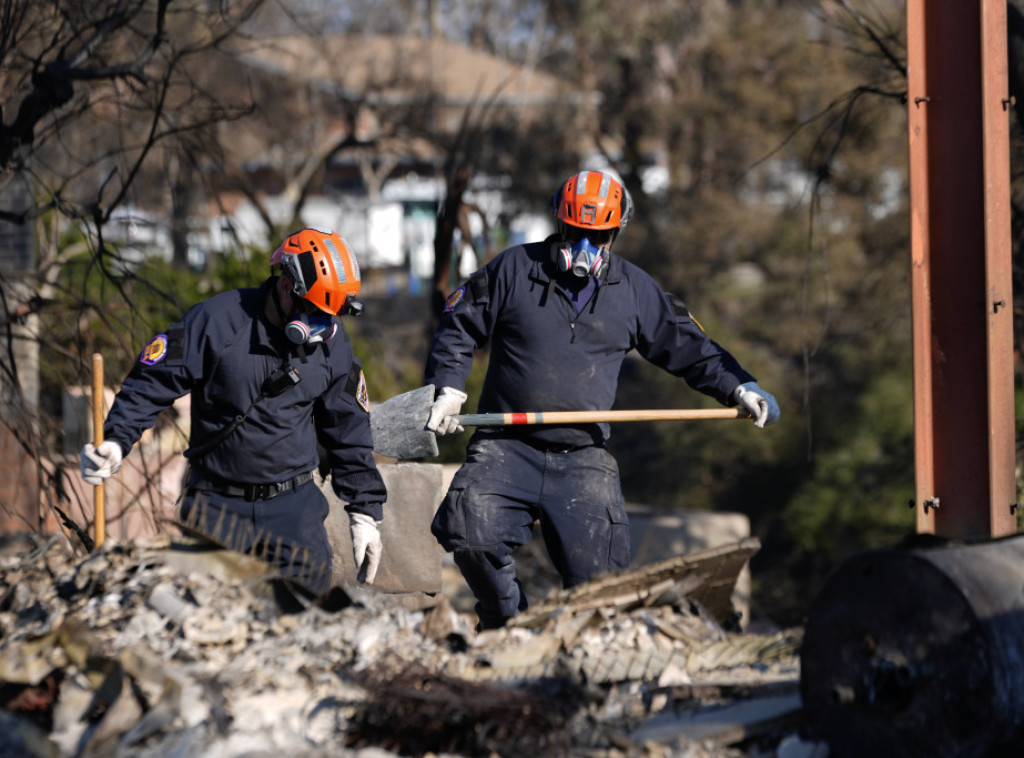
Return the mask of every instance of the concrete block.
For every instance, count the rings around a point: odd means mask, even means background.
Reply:
[[[750,523],[748,517],[739,513],[678,510],[672,511],[656,510],[640,505],[627,505],[627,512],[630,520],[631,556],[634,565],[642,565],[671,557],[734,543],[750,536]]]
[[[444,552],[430,532],[430,524],[443,496],[442,485],[442,466],[438,464],[398,462],[378,465],[388,491],[388,500],[384,507],[384,519],[380,526],[383,545],[383,554],[374,586],[378,590],[394,594],[418,592],[436,594],[442,591],[441,569]],[[353,559],[347,514],[344,510],[344,504],[334,493],[328,478],[322,486],[331,508],[325,524],[334,552],[333,585],[340,586],[355,584],[356,570]]]

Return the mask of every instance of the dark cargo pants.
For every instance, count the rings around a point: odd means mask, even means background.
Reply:
[[[330,589],[333,565],[333,553],[324,523],[329,511],[329,505],[323,493],[313,480],[269,499],[249,500],[208,490],[185,490],[180,507],[180,517],[183,523],[219,544],[234,550],[260,558],[279,570],[282,575],[297,582],[318,596]]]
[[[477,601],[476,609],[482,628],[496,628],[529,605],[516,572],[512,551],[530,540],[534,522],[538,520],[545,547],[566,588],[577,585],[604,571],[629,567],[629,531],[616,461],[604,448],[589,446],[566,452],[544,451],[515,439],[476,435],[469,443],[466,463],[458,470],[432,524],[432,534],[453,557]]]

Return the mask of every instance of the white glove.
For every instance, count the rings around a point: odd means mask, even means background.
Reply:
[[[357,570],[357,580],[367,584],[372,584],[375,578],[382,553],[382,539],[376,521],[369,515],[358,513],[349,513],[350,529],[354,560]]]
[[[453,416],[457,415],[468,396],[465,392],[451,387],[443,387],[431,406],[429,418],[426,425],[427,429],[433,431],[439,436],[454,433],[462,433],[465,429]]]
[[[750,412],[756,427],[761,428],[774,423],[780,419],[780,408],[774,397],[760,388],[756,382],[748,382],[737,387],[733,394],[733,400],[741,405]]]
[[[84,446],[80,454],[80,464],[82,476],[87,484],[96,486],[101,484],[120,469],[122,462],[122,451],[118,443],[109,440],[103,442],[97,447],[90,443]]]

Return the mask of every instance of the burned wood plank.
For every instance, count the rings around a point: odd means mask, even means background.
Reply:
[[[624,611],[642,605],[649,599],[665,592],[667,587],[678,584],[683,587],[685,596],[700,603],[717,622],[723,623],[734,613],[731,596],[740,572],[750,559],[761,548],[758,538],[747,538],[736,543],[667,559],[659,562],[616,573],[604,574],[587,583],[554,594],[510,620],[509,626],[531,628],[543,625],[551,614],[567,608],[570,612],[601,607],[613,607]]]

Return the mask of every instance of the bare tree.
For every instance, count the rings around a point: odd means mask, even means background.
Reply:
[[[34,386],[40,345],[61,357],[59,372],[66,385],[84,384],[92,336],[57,345],[42,332],[38,311],[54,306],[64,265],[74,256],[84,257],[105,282],[100,300],[82,291],[70,311],[55,316],[64,323],[87,328],[98,321],[132,353],[131,294],[124,288],[118,251],[104,240],[104,229],[117,209],[148,196],[168,197],[184,217],[199,166],[216,154],[206,137],[216,124],[240,118],[253,108],[244,97],[227,97],[203,79],[198,59],[220,56],[227,41],[236,35],[264,0],[231,0],[227,2],[147,0],[63,0],[49,4],[27,0],[0,0],[0,239],[9,243],[0,252],[0,336],[6,349],[0,350],[4,430],[34,467],[41,508],[3,498],[0,509],[34,528],[61,505],[60,460],[54,458],[54,439],[59,432],[40,407]],[[10,244],[16,240],[27,256]]]
[[[477,171],[483,139],[487,130],[488,114],[497,96],[496,92],[490,101],[478,107],[467,107],[458,132],[448,148],[444,173],[445,185],[445,195],[439,206],[434,243],[434,266],[431,311],[432,320],[436,321],[441,315],[446,295],[459,284],[452,280],[453,257],[457,268],[459,257],[454,249],[455,233],[459,232],[461,244],[473,246],[469,215],[473,211],[482,219],[486,239],[487,219],[479,207],[467,202],[465,198],[473,173]]]
[[[398,15],[370,3],[361,15],[359,5],[241,0],[167,2],[163,0],[63,0],[45,5],[31,0],[0,0],[0,232],[20,230],[35,237],[18,247],[33,252],[14,267],[1,268],[6,352],[0,352],[5,398],[21,410],[4,421],[25,454],[38,462],[38,487],[52,512],[60,497],[53,451],[61,435],[52,397],[36,408],[37,393],[26,392],[37,361],[45,366],[51,386],[86,385],[90,353],[107,348],[110,377],[123,376],[140,344],[159,324],[151,306],[140,307],[141,293],[180,304],[176,282],[141,281],[123,247],[107,235],[117,214],[151,207],[163,214],[175,265],[184,270],[189,262],[192,226],[200,202],[212,207],[246,197],[263,219],[268,241],[298,222],[311,195],[326,191],[337,165],[354,166],[371,201],[403,161],[431,174],[448,176],[450,189],[458,189],[455,179],[482,166],[481,149],[497,119],[490,105],[466,107],[461,130],[451,127],[460,106],[447,102],[435,66],[447,49],[441,36],[451,24],[439,14],[440,4],[407,1]],[[361,29],[392,32],[396,36],[374,40],[366,61],[357,60],[352,38],[335,33]],[[476,20],[515,18],[514,3],[484,1],[473,6]],[[468,212],[460,192],[450,192],[453,226],[469,237]],[[508,130],[515,121],[513,105],[501,115]],[[35,354],[27,358],[18,352],[28,345]]]

